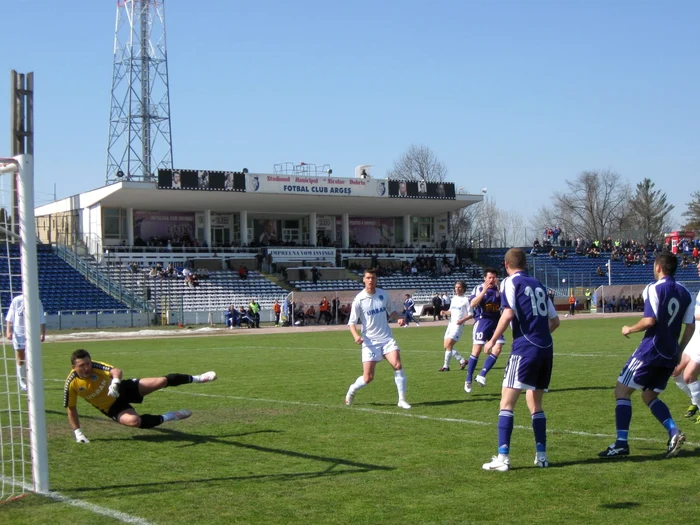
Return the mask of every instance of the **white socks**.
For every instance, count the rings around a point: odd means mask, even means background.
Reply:
[[[454,350],[452,350],[451,355],[452,353],[452,357],[461,363],[464,358],[463,357],[458,351]]]
[[[679,389],[681,389],[689,398],[693,398],[690,390],[683,377],[683,373],[682,372],[677,376],[672,378],[675,382]]]
[[[395,383],[397,387],[399,397],[399,401],[405,401],[406,385],[406,377],[402,368],[401,370],[395,371]]]
[[[356,392],[358,390],[365,387],[366,385],[365,380],[364,382],[363,376],[359,376],[355,382],[351,385],[349,391],[347,392],[353,396]]]
[[[691,383],[687,386],[691,394],[691,403],[697,406],[700,405],[700,382],[696,380],[695,382]]]
[[[17,375],[21,382],[26,382],[26,364],[22,364],[22,365],[17,364],[16,367]]]
[[[444,364],[444,368],[449,368],[449,364],[452,356],[452,354],[454,351],[447,350],[445,351]]]

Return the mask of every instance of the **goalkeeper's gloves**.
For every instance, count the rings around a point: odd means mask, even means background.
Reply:
[[[76,442],[81,443],[89,443],[89,441],[80,428],[79,428],[75,430],[74,429],[75,439],[76,437]]]
[[[117,398],[119,397],[119,386],[121,382],[121,380],[117,378],[113,378],[110,385],[108,390],[108,394],[110,397]]]

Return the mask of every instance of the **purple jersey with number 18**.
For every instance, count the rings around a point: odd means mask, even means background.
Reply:
[[[549,319],[556,318],[557,314],[552,303],[548,298],[545,287],[535,278],[522,271],[518,271],[505,279],[502,285],[502,307],[513,309],[514,317],[511,324],[513,334],[512,355],[519,355],[536,358],[553,358],[553,343],[549,327]]]

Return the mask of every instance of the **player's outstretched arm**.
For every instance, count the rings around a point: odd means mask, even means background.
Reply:
[[[82,432],[80,426],[79,415],[76,407],[67,407],[67,413],[70,424],[74,432],[76,442],[81,443],[90,443],[86,436]]]

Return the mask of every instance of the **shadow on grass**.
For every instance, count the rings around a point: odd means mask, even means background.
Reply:
[[[488,393],[480,394],[465,394],[465,399],[451,400],[444,400],[424,402],[414,403],[412,405],[413,407],[426,406],[443,406],[479,402],[492,402],[499,401],[501,397],[500,391],[499,393],[487,394]]]
[[[364,463],[333,457],[315,455],[283,449],[274,448],[239,442],[231,439],[257,434],[272,433],[282,433],[277,430],[264,430],[234,434],[227,436],[214,436],[191,434],[175,430],[156,428],[152,434],[138,435],[126,438],[104,439],[98,439],[94,441],[117,441],[134,440],[152,443],[167,442],[183,442],[190,446],[206,443],[232,446],[264,453],[274,454],[324,463],[326,466],[316,471],[240,476],[212,477],[186,480],[182,479],[174,481],[157,481],[138,483],[126,483],[118,485],[94,487],[83,487],[70,490],[76,493],[92,492],[115,489],[137,489],[141,492],[146,488],[151,487],[154,492],[159,492],[166,486],[183,488],[188,484],[233,481],[264,480],[281,481],[365,473],[375,471],[392,471],[396,468],[386,466]]]
[[[603,390],[607,390],[612,392],[616,386],[612,385],[606,385],[604,386],[587,386],[564,388],[550,389],[549,393],[565,392],[574,391],[580,391]]]
[[[653,461],[670,461],[674,458],[665,458],[666,451],[647,455],[633,455],[614,458],[599,458],[594,452],[591,457],[584,459],[550,463],[549,468],[561,468],[576,465],[585,465],[589,464],[606,465],[614,465],[621,462],[630,463],[639,463]],[[694,458],[700,457],[700,448],[691,449],[683,448],[679,453],[678,458],[680,459],[693,457]],[[518,467],[522,469],[527,467]]]
[[[625,502],[619,502],[599,505],[600,508],[609,509],[634,509],[642,505],[638,502],[633,502],[627,501]]]

